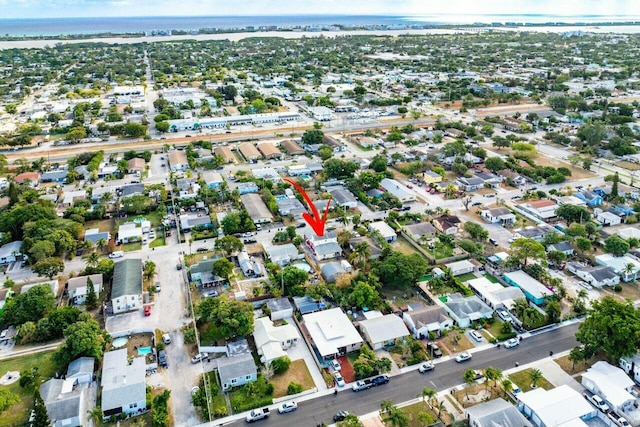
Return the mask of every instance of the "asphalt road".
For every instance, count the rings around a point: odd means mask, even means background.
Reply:
[[[430,387],[439,391],[465,383],[462,379],[463,372],[468,369],[484,369],[490,365],[503,371],[514,368],[516,362],[523,365],[548,357],[550,351],[558,353],[568,350],[576,346],[575,333],[578,327],[577,323],[535,335],[522,340],[521,344],[517,347],[510,349],[492,347],[474,353],[470,361],[458,364],[453,359],[437,364],[435,370],[424,375],[414,371],[401,375],[392,377],[390,382],[386,385],[355,393],[349,389],[341,391],[337,396],[331,395],[300,402],[296,411],[282,415],[272,411],[272,415],[269,419],[259,422],[260,425],[316,426],[325,423],[331,424],[333,415],[340,410],[345,410],[358,415],[362,415],[379,410],[382,400],[388,399],[398,403],[416,398],[424,387]],[[246,424],[242,419],[230,425],[241,425]]]

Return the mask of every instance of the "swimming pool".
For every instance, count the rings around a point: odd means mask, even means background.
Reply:
[[[311,269],[311,267],[308,263],[304,262],[300,263],[294,264],[291,266],[306,272],[309,273]]]
[[[142,347],[138,348],[138,355],[146,355],[151,353],[151,347]]]
[[[128,340],[129,339],[125,337],[121,337],[116,339],[112,342],[113,347],[115,348],[119,348],[123,347],[127,344]]]
[[[275,199],[279,201],[285,200],[289,198],[285,195],[278,195],[274,197],[276,198]]]

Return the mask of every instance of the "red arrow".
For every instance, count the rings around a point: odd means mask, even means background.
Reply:
[[[292,185],[295,189],[301,193],[307,203],[313,214],[313,216],[306,212],[303,213],[302,216],[305,220],[312,228],[316,235],[320,237],[324,236],[324,231],[329,209],[330,204],[332,199],[329,199],[324,214],[321,218],[315,206],[310,198],[304,189],[298,184],[294,181],[285,177],[283,180]]]

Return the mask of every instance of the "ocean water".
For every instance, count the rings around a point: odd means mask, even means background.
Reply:
[[[0,19],[0,37],[11,36],[48,36],[111,33],[137,33],[158,30],[173,30],[196,31],[202,29],[215,29],[226,30],[265,26],[291,27],[300,27],[326,25],[341,25],[353,27],[375,25],[421,25],[491,23],[541,24],[546,23],[605,23],[640,22],[640,16],[630,15],[580,15],[572,16],[537,14],[521,14],[517,15],[501,14],[465,15],[440,14],[438,15],[400,16],[348,15],[223,16],[159,17],[128,17],[29,19]]]

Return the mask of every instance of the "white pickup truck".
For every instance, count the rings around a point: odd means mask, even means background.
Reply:
[[[246,417],[246,422],[251,423],[259,420],[268,418],[270,413],[268,408],[267,407],[263,408],[253,409]]]

